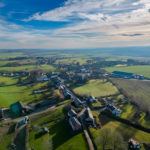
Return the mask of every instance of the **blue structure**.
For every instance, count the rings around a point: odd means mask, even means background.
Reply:
[[[135,76],[135,74],[133,73],[123,72],[119,71],[115,71],[113,72],[112,73],[113,77],[114,76],[126,78],[134,78]]]

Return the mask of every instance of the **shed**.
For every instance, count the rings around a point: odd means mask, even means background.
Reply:
[[[43,127],[45,128],[42,128],[42,133],[49,133],[49,131],[47,127]]]

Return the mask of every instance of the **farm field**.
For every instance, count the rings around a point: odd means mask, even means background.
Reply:
[[[77,94],[82,95],[80,96],[85,95],[89,96],[91,95],[97,97],[105,96],[110,95],[112,95],[118,93],[118,91],[116,87],[111,84],[112,83],[105,81],[107,80],[100,80],[96,79],[98,80],[91,80],[86,84],[82,86],[74,88],[73,91]]]
[[[55,112],[52,112],[52,114],[43,117],[32,122],[30,127],[29,140],[29,146],[37,150],[47,150],[51,149],[60,150],[76,150],[77,146],[78,148],[78,150],[87,150],[88,148],[86,144],[86,139],[85,141],[83,133],[80,133],[73,135],[70,133],[69,128],[67,123],[64,119],[67,109],[63,108],[58,108],[60,109],[55,110]],[[49,129],[49,133],[39,136],[37,136],[39,132],[40,133],[42,127],[46,127]]]
[[[5,52],[1,52],[0,57],[0,59],[4,59],[11,58],[19,57],[25,55],[21,52],[11,52],[13,53],[7,52],[9,53]]]
[[[105,68],[104,69],[109,72],[118,71],[128,72],[133,73],[140,75],[144,75],[145,77],[149,77],[150,79],[150,65],[139,65],[135,66],[123,66],[119,67],[121,66],[116,67],[118,66],[113,67],[109,67]]]
[[[131,101],[133,101],[139,105],[141,109],[148,110],[149,110],[150,106],[150,98],[149,100],[150,94],[150,82],[148,81],[133,80],[117,79],[112,79],[112,80],[117,86],[121,88],[131,97]],[[149,127],[150,125],[150,118],[147,118],[145,112],[141,110],[140,115],[139,117],[135,117],[135,113],[136,115],[138,111],[139,113],[139,109],[132,105],[120,105],[121,111],[122,109],[124,113],[120,116],[126,119],[134,119],[143,125]]]
[[[42,94],[35,95],[31,93],[33,92],[33,91],[38,89],[43,86],[47,84],[48,83],[42,83],[25,85],[21,86],[17,85],[17,82],[18,80],[14,78],[6,77],[0,77],[0,107],[7,107],[11,104],[18,101],[21,101],[25,103],[32,102],[36,100],[40,100],[42,96]]]
[[[150,81],[133,80],[120,79],[112,79],[112,81],[125,91],[129,96],[133,96],[134,100],[141,98],[141,100],[145,102],[145,103],[150,105],[150,98],[149,100],[150,94]]]
[[[75,63],[79,62],[80,64],[81,65],[86,64],[88,59],[86,58],[68,58],[66,59],[58,60],[57,59],[56,64],[61,63],[68,63],[66,64],[71,63]]]
[[[100,143],[100,139],[102,130],[104,130],[106,128],[110,129],[112,131],[118,132],[122,136],[125,141],[127,141],[131,138],[133,138],[139,142],[142,143],[143,141],[149,143],[150,141],[150,134],[147,133],[136,129],[131,127],[124,124],[111,119],[105,116],[100,115],[100,119],[102,126],[102,128],[97,130],[92,128],[90,128],[90,133],[91,133],[98,150],[101,150],[102,148]],[[110,144],[108,148],[110,148],[113,146]],[[145,150],[143,146],[142,145],[142,149],[140,150]],[[111,143],[111,141],[109,142]]]
[[[23,66],[13,67],[0,67],[0,71],[3,72],[10,72],[17,71],[21,71],[25,70],[26,71],[30,71],[34,69],[41,69],[46,72],[47,71],[55,71],[55,68],[50,65],[39,65],[41,66],[37,65],[39,66],[33,65],[21,65]]]

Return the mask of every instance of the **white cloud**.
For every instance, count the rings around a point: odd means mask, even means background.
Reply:
[[[68,0],[63,6],[47,12],[41,13],[37,13],[25,20],[26,21],[36,20],[43,21],[68,21],[71,23],[65,27],[57,29],[51,30],[40,30],[24,28],[24,27],[13,24],[2,22],[0,20],[0,39],[7,39],[9,42],[0,42],[1,47],[8,47],[12,45],[16,48],[65,48],[76,48],[93,47],[116,46],[124,46],[145,45],[149,45],[150,37],[150,12],[148,11],[150,8],[150,2],[147,0],[137,0],[135,3],[135,0]],[[78,22],[73,19],[82,19]]]

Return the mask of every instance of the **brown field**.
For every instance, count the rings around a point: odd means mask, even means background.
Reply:
[[[118,79],[112,79],[112,80],[116,85],[118,87],[122,89],[123,89],[123,90],[130,98],[130,99],[140,106],[142,109],[146,110],[150,110],[150,81],[134,80]]]

